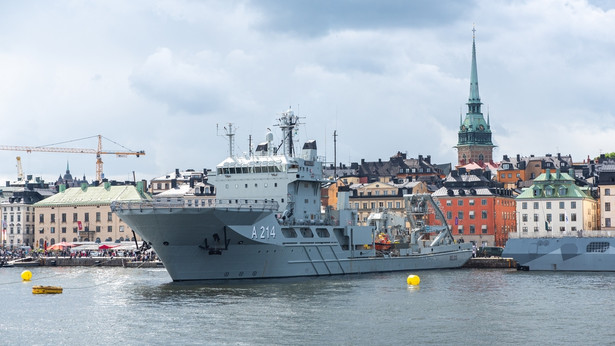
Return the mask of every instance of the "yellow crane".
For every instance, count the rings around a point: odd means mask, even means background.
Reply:
[[[102,151],[102,136],[100,135],[74,140],[74,141],[96,137],[98,137],[98,145],[97,149],[79,148],[67,148],[47,146],[40,146],[36,147],[26,146],[14,146],[0,145],[0,150],[18,151],[35,152],[56,152],[71,153],[94,154],[96,155],[96,179],[100,182],[102,181],[103,163],[101,156],[104,154],[112,154],[121,157],[125,157],[129,155],[134,155],[138,157],[145,154],[144,150],[138,151],[132,151],[128,149],[125,151]],[[61,142],[56,144],[62,144]],[[114,142],[115,144],[119,144]],[[20,161],[19,157],[18,161]]]

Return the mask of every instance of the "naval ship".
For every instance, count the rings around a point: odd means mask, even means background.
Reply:
[[[582,231],[566,232],[575,233],[548,237],[544,236],[538,237],[510,237],[507,241],[502,256],[513,258],[517,263],[517,269],[527,271],[615,271],[615,238],[610,231]]]
[[[336,183],[323,178],[323,160],[318,159],[316,142],[312,140],[305,142],[300,153],[295,153],[294,138],[299,128],[299,117],[291,110],[283,112],[276,125],[281,129],[282,139],[279,145],[273,144],[274,136],[270,130],[253,153],[233,155],[234,137],[232,124],[228,124],[229,157],[216,166],[208,180],[216,187],[216,201],[210,205],[196,205],[180,200],[147,200],[112,203],[112,210],[150,245],[162,261],[173,281],[260,279],[352,274],[461,267],[472,255],[471,244],[455,242],[444,217],[430,195],[404,195],[405,211],[400,213],[384,210],[376,210],[361,224],[358,220],[357,210],[349,204],[350,188],[339,186],[337,209],[321,205],[321,186],[326,183]],[[437,220],[438,225],[429,225],[430,221]]]

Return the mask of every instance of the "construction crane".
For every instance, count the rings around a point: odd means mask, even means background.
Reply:
[[[125,157],[129,155],[134,155],[138,157],[145,154],[144,150],[138,151],[132,151],[124,147],[128,151],[102,151],[102,135],[89,137],[70,141],[69,142],[98,137],[98,145],[97,149],[77,148],[66,148],[47,146],[29,147],[31,146],[14,146],[0,145],[0,150],[19,151],[25,151],[29,153],[34,152],[56,152],[71,153],[94,154],[96,155],[96,178],[98,182],[102,182],[103,168],[103,162],[101,156],[104,154],[112,154],[121,157]],[[67,143],[66,141],[61,143],[51,144],[53,145]],[[118,145],[118,144],[106,138],[108,140]],[[18,156],[18,163],[20,163],[20,159]]]

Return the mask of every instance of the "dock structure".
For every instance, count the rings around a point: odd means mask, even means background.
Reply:
[[[464,268],[492,269],[497,269],[516,268],[517,264],[515,260],[511,258],[493,257],[477,257],[475,258],[470,258],[463,267]]]

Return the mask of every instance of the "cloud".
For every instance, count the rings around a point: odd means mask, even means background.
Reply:
[[[262,30],[307,37],[313,37],[326,35],[333,31],[356,30],[370,30],[418,28],[426,28],[439,26],[443,23],[456,21],[464,16],[468,9],[472,7],[472,3],[455,1],[426,1],[385,0],[376,2],[368,0],[344,0],[332,1],[324,0],[302,1],[289,1],[264,0],[253,1],[249,4],[263,12],[263,20],[261,24]]]
[[[148,56],[144,63],[136,68],[130,77],[131,85],[138,92],[154,101],[164,103],[172,113],[185,112],[189,114],[198,114],[209,113],[224,108],[227,101],[226,96],[230,84],[229,75],[222,69],[214,67],[220,65],[219,58],[209,52],[200,52],[200,54],[186,57],[177,57],[169,48],[160,48],[154,53]]]

